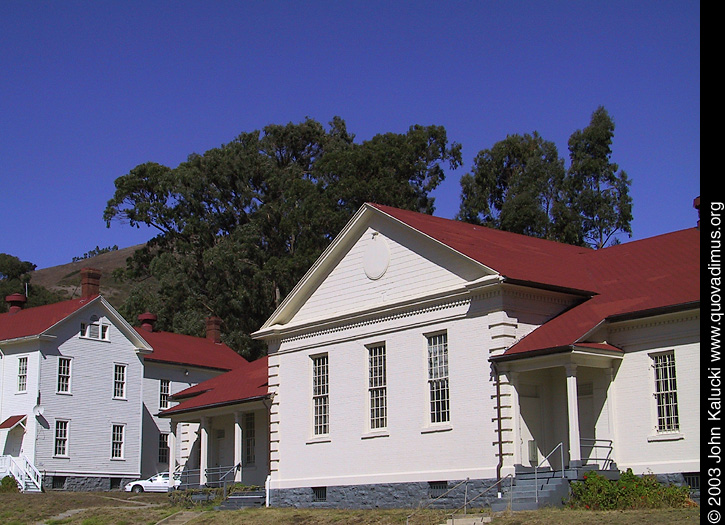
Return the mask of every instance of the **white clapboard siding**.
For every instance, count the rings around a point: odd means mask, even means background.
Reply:
[[[108,341],[94,340],[80,337],[80,323],[89,321],[91,315],[98,315],[103,322],[109,322],[106,310],[99,303],[69,317],[52,331],[56,338],[52,343],[44,343],[42,366],[40,375],[42,416],[38,418],[38,433],[35,460],[38,470],[49,472],[96,475],[118,475],[131,476],[140,474],[140,461],[142,406],[142,362],[134,346],[117,326],[111,324]],[[72,357],[71,393],[67,394],[57,392],[58,356]],[[58,419],[69,421],[68,442],[68,457],[61,458],[54,455],[55,427]],[[117,460],[111,459],[112,424],[124,424],[124,442],[123,459]],[[126,364],[126,399],[114,399],[113,392],[115,364]]]
[[[143,425],[142,474],[145,477],[168,469],[168,463],[159,463],[159,433],[170,433],[170,419],[157,416],[162,409],[160,405],[160,388],[162,379],[170,380],[170,392],[174,394],[213,377],[220,375],[222,371],[204,369],[183,365],[176,365],[146,361],[144,365],[143,393],[144,415]],[[178,451],[190,450],[193,443],[185,443],[184,440],[189,438],[185,432],[177,443]],[[181,464],[186,460],[188,454],[181,456],[177,453],[176,458]],[[172,401],[170,406],[177,404]]]

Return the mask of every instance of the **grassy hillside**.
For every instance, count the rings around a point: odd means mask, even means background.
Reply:
[[[112,274],[115,269],[125,267],[127,258],[131,256],[135,250],[139,249],[144,245],[138,245],[108,252],[100,255],[58,266],[35,270],[31,275],[31,283],[40,285],[50,290],[60,292],[67,298],[79,297],[80,293],[80,270],[85,267],[91,267],[102,271],[101,284],[101,292],[112,305],[117,308],[121,305],[128,295],[130,287],[128,283],[123,283],[115,281]]]

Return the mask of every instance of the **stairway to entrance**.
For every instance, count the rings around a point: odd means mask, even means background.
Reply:
[[[514,481],[511,486],[504,485],[501,498],[492,503],[491,507],[492,511],[514,510],[533,510],[548,506],[560,507],[570,494],[570,482],[583,479],[583,475],[589,472],[595,471],[611,479],[618,478],[619,472],[615,470],[600,470],[595,466],[590,466],[556,471],[549,468],[540,468],[535,472],[533,467],[516,466]]]
[[[265,506],[266,500],[266,495],[264,490],[259,490],[257,491],[249,491],[233,493],[226,498],[218,508],[220,510],[236,510],[253,507],[260,507]]]

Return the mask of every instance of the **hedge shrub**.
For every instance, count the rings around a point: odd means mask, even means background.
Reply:
[[[582,482],[572,482],[571,487],[571,497],[568,504],[570,508],[577,508],[597,510],[616,510],[673,507],[684,507],[690,505],[689,486],[664,485],[658,482],[654,475],[635,476],[630,468],[626,471],[622,473],[619,480],[613,481],[595,472],[587,473]]]

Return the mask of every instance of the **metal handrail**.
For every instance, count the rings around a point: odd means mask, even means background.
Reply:
[[[427,508],[434,503],[440,499],[444,497],[464,483],[467,484],[470,478],[466,478],[466,479],[460,482],[436,498],[430,501],[424,506],[417,509],[412,513],[406,517],[406,525],[408,525],[410,518],[416,514]]]
[[[548,460],[548,459],[556,450],[558,448],[560,449],[561,457],[562,478],[564,478],[564,469],[563,446],[563,442],[560,442],[538,465],[534,467],[535,481],[535,491],[536,503],[538,503],[538,491],[539,493],[538,484],[538,469],[542,464]]]
[[[510,489],[509,493],[510,505],[511,507],[512,495],[513,491],[512,487],[514,478],[514,474],[508,474],[502,478],[492,485],[477,495],[466,502],[463,506],[456,509],[449,515],[453,521],[455,520],[454,515],[462,509],[464,509],[464,516],[467,512],[466,508],[474,501],[488,492],[488,491],[501,484],[508,478],[510,478]]]
[[[580,450],[584,446],[588,447],[591,449],[605,449],[607,452],[605,457],[594,457],[588,456],[587,460],[602,461],[602,469],[607,470],[613,461],[611,457],[613,449],[613,440],[608,439],[588,438],[581,438],[580,442],[591,442],[591,445],[583,445],[580,443]]]

